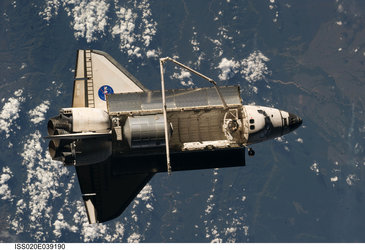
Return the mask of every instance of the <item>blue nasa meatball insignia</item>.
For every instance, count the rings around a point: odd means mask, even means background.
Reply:
[[[114,92],[112,88],[113,87],[111,87],[108,85],[103,85],[103,86],[99,88],[98,93],[100,99],[104,101],[106,100],[106,95],[109,94],[113,94]]]

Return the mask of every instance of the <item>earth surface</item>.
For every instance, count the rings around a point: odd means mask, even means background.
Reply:
[[[287,0],[165,1],[131,0],[127,1],[73,0],[35,0],[29,1],[5,0],[0,2],[0,137],[0,241],[5,242],[264,242],[365,242],[365,114],[365,2],[358,0],[291,1]],[[301,116],[304,121],[302,127],[283,137],[255,145],[256,157],[246,157],[246,167],[179,172],[169,176],[164,173],[157,174],[141,192],[122,215],[108,223],[88,225],[74,168],[65,166],[51,160],[47,151],[46,128],[47,119],[57,114],[60,108],[71,106],[76,49],[97,49],[109,53],[149,89],[160,89],[159,57],[170,56],[214,79],[221,85],[240,84],[243,103],[275,107]],[[168,63],[166,74],[168,88],[179,88],[208,86],[206,82]]]

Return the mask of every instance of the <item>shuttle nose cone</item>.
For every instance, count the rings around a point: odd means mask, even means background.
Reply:
[[[289,114],[289,127],[290,131],[292,131],[298,128],[302,123],[302,119],[298,116],[294,114],[290,113]]]

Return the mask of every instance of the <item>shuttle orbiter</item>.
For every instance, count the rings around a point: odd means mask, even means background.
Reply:
[[[300,126],[302,122],[301,118],[291,113],[269,107],[242,105],[239,86],[217,86],[213,80],[170,58],[160,58],[162,83],[162,90],[148,90],[124,68],[105,52],[94,50],[78,50],[77,55],[72,104],[72,108],[63,108],[58,115],[48,121],[49,152],[52,158],[65,164],[75,166],[88,217],[90,223],[101,223],[118,217],[153,176],[159,172],[241,166],[245,166],[245,148],[248,148],[248,155],[254,155],[254,151],[247,146],[289,133]],[[164,90],[163,73],[163,64],[169,60],[203,77],[215,85],[212,87],[204,88]]]

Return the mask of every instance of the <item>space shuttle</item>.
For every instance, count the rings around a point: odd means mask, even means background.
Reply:
[[[117,218],[121,214],[156,173],[189,170],[245,166],[245,150],[251,157],[255,153],[250,146],[289,133],[302,125],[302,119],[294,114],[270,107],[243,105],[239,86],[219,86],[211,79],[171,58],[160,58],[161,74],[161,90],[149,90],[106,52],[95,50],[78,50],[77,55],[72,98],[72,107],[62,108],[57,116],[50,118],[47,125],[49,144],[49,152],[53,160],[60,161],[66,165],[75,167],[89,223],[101,223]],[[182,89],[164,89],[163,66],[168,60],[204,78],[212,83],[213,87]]]

